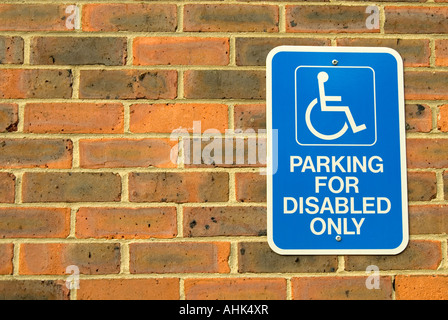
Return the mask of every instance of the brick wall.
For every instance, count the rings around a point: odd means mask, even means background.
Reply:
[[[80,0],[76,2],[31,0],[21,3],[3,0],[0,9],[0,299],[128,299],[347,299],[448,299],[448,135],[448,4],[446,0],[316,1],[180,1]],[[279,256],[270,250],[266,241],[266,190],[263,161],[232,155],[223,163],[199,157],[212,140],[219,147],[229,143],[236,154],[238,142],[247,149],[248,139],[256,139],[258,145],[265,145],[265,57],[270,49],[280,44],[303,45],[387,46],[396,49],[404,57],[411,244],[398,256]],[[366,289],[366,267],[375,264],[380,272],[380,289]],[[67,266],[75,266],[80,272],[79,288],[67,288],[66,281],[74,271]],[[231,134],[224,139],[220,134],[230,129]],[[197,140],[201,133],[210,139]]]

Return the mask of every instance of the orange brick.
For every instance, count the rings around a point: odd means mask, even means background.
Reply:
[[[8,274],[12,274],[13,270],[13,262],[12,264],[13,256],[13,250],[14,244],[3,243],[1,244],[0,245],[0,274],[4,275]]]
[[[246,202],[266,202],[266,175],[262,175],[257,172],[251,173],[235,173],[236,185],[236,195],[237,201]]]
[[[444,132],[448,132],[448,104],[446,105],[439,106],[439,112],[437,118],[437,126],[440,131]]]
[[[286,299],[286,279],[266,278],[249,278],[236,278],[194,279],[185,279],[184,283],[185,293],[186,300],[282,300]]]
[[[406,132],[430,132],[432,129],[432,113],[431,109],[428,105],[420,104],[406,104],[405,109]]]
[[[444,39],[445,40],[435,40],[435,55],[436,59],[435,61],[437,66],[448,66],[448,40]]]
[[[0,63],[11,64],[22,64],[24,56],[24,42],[23,38],[16,36],[0,36]]]
[[[338,277],[299,277],[291,279],[292,293],[294,300],[392,300],[392,278],[389,276],[381,276],[379,279],[379,289],[367,289],[366,284],[367,276],[342,276]]]
[[[396,294],[395,296],[397,300],[448,300],[448,276],[444,275],[397,275],[395,279],[395,286]]]
[[[229,38],[213,38],[191,37],[139,37],[134,39],[133,46],[133,61],[134,65],[227,65],[229,62]]]
[[[177,234],[177,220],[175,207],[139,208],[108,208],[84,207],[79,209],[76,215],[76,237],[81,238],[134,239],[163,238],[174,238]]]
[[[405,76],[404,85],[405,99],[414,100],[431,100],[448,99],[448,72],[444,71],[406,71]]]
[[[235,130],[243,130],[252,129],[257,130],[262,129],[266,129],[266,104],[252,104],[248,105],[234,105],[234,126]]]
[[[407,139],[406,145],[407,155],[407,162],[408,168],[445,168],[448,164],[448,159],[446,155],[448,151],[448,140],[444,139]]]
[[[411,201],[429,201],[436,198],[437,194],[437,185],[436,174],[433,172],[408,172],[408,199]]]
[[[216,272],[221,273],[226,273],[230,272],[228,261],[230,253],[230,243],[226,242],[215,242],[211,243],[203,242],[172,242],[168,243],[140,243],[130,244],[130,273],[212,273]]]
[[[17,131],[18,119],[18,105],[16,104],[0,104],[0,132],[12,132]]]
[[[158,139],[98,139],[80,140],[79,144],[80,152],[80,166],[84,168],[106,168],[129,167],[157,167],[164,168],[177,167],[177,141],[172,141],[169,139]],[[173,153],[173,159],[170,158]]]
[[[15,176],[12,174],[5,172],[0,172],[0,203],[14,203],[15,199]]]
[[[7,168],[29,168],[33,167],[50,168],[71,168],[72,164],[72,157],[73,145],[71,140],[53,139],[2,139],[0,142],[0,167]]]
[[[448,33],[448,28],[445,20],[448,18],[448,7],[430,7],[408,6],[386,6],[384,9],[386,18],[384,28],[386,33],[426,34],[441,33]]]
[[[148,133],[152,132],[161,133],[171,133],[175,130],[187,130],[189,133],[193,132],[195,121],[200,121],[200,124],[196,123],[196,131],[201,131],[202,133],[206,130],[211,129],[215,129],[223,133],[228,127],[228,110],[227,105],[221,104],[136,104],[131,106],[130,110],[130,131],[137,133]]]
[[[77,292],[77,299],[82,300],[179,300],[179,279],[175,278],[161,278],[159,279],[115,279],[81,280],[80,283],[80,288]]]
[[[448,214],[448,205],[410,205],[409,208],[409,227],[411,235],[420,234],[448,234],[448,219],[445,218]]]
[[[28,103],[25,108],[24,125],[24,131],[34,133],[123,133],[124,127],[123,112],[123,108],[122,104],[116,103],[101,104],[91,103]]]
[[[41,208],[19,207],[6,208],[0,208],[0,238],[65,238],[69,235],[70,229],[70,208]]]
[[[79,269],[81,274],[105,274],[118,273],[120,270],[120,262],[121,258],[120,251],[120,245],[113,243],[28,243],[21,244],[19,262],[20,260],[19,271],[20,274],[66,274],[66,268],[70,265],[76,265]]]

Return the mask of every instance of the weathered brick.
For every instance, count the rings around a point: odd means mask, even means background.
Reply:
[[[395,287],[396,293],[395,298],[398,300],[448,300],[448,276],[444,275],[397,275],[395,279]]]
[[[334,277],[295,277],[291,279],[292,293],[293,300],[392,300],[392,278],[389,276],[379,276],[379,289],[368,289],[366,286],[366,276],[336,276]]]
[[[443,173],[443,177],[444,189],[443,187],[444,193],[444,198],[447,199],[448,199],[448,171],[444,171]]]
[[[429,201],[436,198],[437,194],[437,183],[436,174],[433,172],[408,172],[408,201]]]
[[[191,37],[139,37],[134,39],[133,46],[133,64],[136,65],[227,65],[229,62],[229,38],[213,38]]]
[[[22,196],[24,202],[95,202],[121,201],[121,179],[118,174],[110,173],[60,172],[28,172],[23,175]]]
[[[4,243],[0,244],[0,274],[3,275],[8,275],[12,274],[13,270],[13,249],[14,245],[11,243]]]
[[[429,40],[423,39],[406,39],[396,38],[392,39],[388,38],[387,39],[381,38],[347,38],[345,39],[337,39],[337,44],[341,46],[377,47],[388,47],[396,50],[402,56],[403,60],[404,66],[414,67],[429,66],[429,59],[431,54],[429,44]]]
[[[370,14],[366,10],[366,6],[350,6],[328,5],[323,6],[309,5],[304,6],[286,5],[286,31],[290,32],[335,33],[343,33],[355,32],[370,33],[374,32],[378,33],[380,29],[370,29],[366,27],[366,21]]]
[[[80,300],[177,300],[180,298],[179,293],[179,279],[175,278],[161,278],[157,279],[98,279],[80,280],[80,288],[77,292],[77,299]]]
[[[0,36],[0,64],[22,64],[24,57],[24,41],[21,37],[15,36]]]
[[[442,40],[435,40],[435,61],[436,65],[441,66],[448,66],[448,40],[444,39],[440,39]]]
[[[135,239],[162,238],[174,238],[177,234],[177,220],[175,207],[135,208],[110,208],[84,207],[79,209],[76,215],[76,234],[77,238]]]
[[[59,280],[18,280],[0,280],[0,300],[69,300],[70,296],[70,291],[66,288],[65,281]]]
[[[358,270],[363,271],[370,265],[376,265],[381,270],[426,270],[424,269],[436,270],[439,266],[442,259],[441,245],[440,241],[422,240],[411,240],[405,250],[400,254],[392,256],[345,256],[345,270],[350,271]]]
[[[124,129],[124,112],[123,105],[119,103],[29,103],[25,105],[24,126],[24,132],[37,133],[123,133]]]
[[[123,65],[126,63],[126,50],[127,42],[126,38],[104,37],[36,37],[31,40],[31,64],[46,65]]]
[[[211,99],[265,99],[265,71],[239,70],[191,70],[184,73],[184,93],[186,98]]]
[[[448,163],[448,159],[446,155],[448,151],[448,140],[444,139],[421,139],[409,138],[406,143],[407,157],[407,164],[408,168],[442,168],[447,167]]]
[[[318,46],[330,45],[330,41],[327,39],[299,38],[271,38],[249,37],[251,38],[243,37],[238,37],[235,42],[236,44],[236,65],[264,66],[266,63],[266,58],[269,52],[275,47],[282,45]]]
[[[157,167],[164,168],[177,167],[176,156],[171,161],[171,151],[177,156],[177,142],[166,139],[154,138],[152,139],[85,139],[79,141],[80,162],[80,166],[84,168],[102,168],[137,167]]]
[[[15,197],[15,177],[13,174],[5,172],[0,172],[0,203],[14,203]]]
[[[0,132],[12,132],[17,131],[18,121],[18,108],[17,104],[0,104]]]
[[[448,99],[448,72],[442,71],[409,71],[405,73],[405,86],[404,84],[405,99],[416,100],[429,100]]]
[[[440,131],[444,132],[448,132],[448,104],[446,105],[442,105],[438,107],[439,110],[437,118],[437,126]]]
[[[135,202],[174,202],[178,203],[197,202],[223,202],[228,201],[228,174],[223,172],[210,173],[200,172],[153,172],[149,173],[131,173],[129,177],[129,200]]]
[[[176,5],[168,4],[136,4],[130,3],[117,4],[87,4],[83,6],[83,22],[82,27],[83,31],[109,31],[113,32],[118,31],[153,32],[174,32],[177,27],[177,12]]]
[[[266,130],[266,104],[250,104],[248,105],[234,105],[234,126],[235,130],[245,130],[249,129],[260,130]]]
[[[244,273],[248,272],[253,273],[268,273],[273,272],[288,273],[311,272],[311,273],[324,272],[328,273],[337,271],[338,265],[338,260],[336,256],[320,256],[316,255],[310,256],[291,256],[279,255],[273,252],[266,242],[240,242],[238,245],[238,271]]]
[[[69,31],[65,24],[69,14],[65,12],[68,5],[61,5],[49,4],[0,4],[0,31]]]
[[[80,98],[95,99],[174,99],[177,95],[177,72],[169,70],[149,71],[151,70],[86,70],[81,71],[80,82]]]
[[[137,133],[149,133],[153,132],[160,133],[171,133],[175,130],[185,130],[190,133],[193,132],[195,121],[200,121],[200,133],[210,129],[215,129],[223,133],[228,127],[228,109],[227,105],[221,104],[185,104],[177,103],[175,104],[135,104],[130,107],[130,131]],[[199,123],[198,125],[195,133],[199,132]]]
[[[246,207],[228,206],[226,207],[185,207],[183,214],[183,223],[184,237],[221,236],[259,236],[266,235],[266,207]]]
[[[73,146],[71,140],[59,139],[0,139],[0,167],[7,168],[25,168],[30,167],[53,168],[70,168],[72,164],[72,152]]]
[[[431,109],[428,105],[420,104],[405,104],[405,110],[406,132],[430,132],[432,129],[432,113]]]
[[[184,283],[185,293],[186,300],[282,300],[286,299],[286,279],[274,278],[227,278],[185,279]]]
[[[235,178],[236,182],[235,183],[236,195],[237,201],[246,202],[266,202],[266,180],[267,176],[263,175],[258,172],[250,172],[248,173],[236,173]]]
[[[267,5],[262,5],[214,4],[187,4],[184,8],[184,31],[215,32],[277,32],[279,18],[277,6]]]
[[[71,70],[58,70],[36,69],[0,69],[0,99],[7,99],[40,98],[46,99],[55,98],[70,98],[72,94],[72,75]]]
[[[41,208],[19,207],[0,208],[0,238],[64,238],[69,235],[70,227],[70,208]]]
[[[448,7],[431,7],[409,6],[386,6],[384,10],[386,18],[384,28],[386,33],[426,34],[441,33],[448,33],[448,26],[446,22],[448,15]]]
[[[409,229],[411,235],[424,234],[448,234],[448,219],[446,219],[448,212],[448,206],[444,205],[410,205],[409,208]]]
[[[19,269],[19,274],[49,274],[53,275],[58,274],[66,274],[66,268],[70,265],[75,265],[79,268],[80,274],[105,274],[118,273],[120,270],[120,245],[111,243],[27,243],[20,246]]]
[[[168,243],[136,243],[130,245],[130,273],[137,273],[226,273],[230,272],[228,261],[230,253],[230,243],[224,242],[170,242]]]

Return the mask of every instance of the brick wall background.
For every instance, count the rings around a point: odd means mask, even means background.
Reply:
[[[36,0],[24,1],[2,0],[0,6],[0,299],[230,299],[448,299],[448,1],[442,0],[342,1],[338,0],[200,1],[79,0],[75,2]],[[192,164],[185,160],[193,141],[185,134],[170,140],[172,130],[182,128],[191,134],[197,120],[203,133],[223,133],[226,129],[246,131],[232,136],[233,143],[255,137],[263,145],[265,122],[265,57],[270,49],[280,44],[305,45],[387,46],[395,49],[404,57],[411,238],[408,248],[398,256],[279,256],[270,250],[266,241],[266,187],[262,161],[219,164],[204,161]],[[380,289],[366,289],[368,265],[376,265],[380,271]],[[80,289],[65,287],[73,264],[80,270]],[[375,6],[379,21],[378,28],[367,28],[366,21],[372,15],[367,6]],[[179,161],[173,163],[170,156],[178,151]]]

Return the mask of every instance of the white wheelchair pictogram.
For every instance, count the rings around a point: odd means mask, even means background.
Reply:
[[[351,112],[349,106],[327,106],[327,102],[341,102],[342,100],[341,96],[326,96],[325,93],[324,83],[328,81],[329,77],[327,73],[323,71],[317,75],[319,95],[319,98],[322,112],[343,112],[346,114],[348,121],[353,133],[356,133],[366,129],[365,123],[357,126]],[[317,137],[324,140],[334,140],[340,137],[345,134],[348,128],[347,122],[344,122],[343,126],[337,133],[331,134],[323,134],[315,129],[311,121],[311,113],[314,107],[318,102],[318,98],[314,98],[308,106],[305,114],[305,118],[306,124],[309,130]]]

